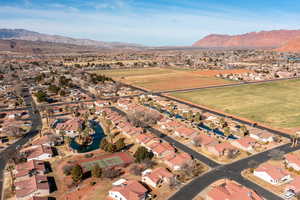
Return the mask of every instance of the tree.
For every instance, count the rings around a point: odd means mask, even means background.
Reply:
[[[194,117],[194,122],[199,123],[201,122],[202,118],[201,114],[199,113],[201,112],[197,112]]]
[[[135,164],[133,165],[132,165],[130,169],[129,168],[130,173],[137,176],[141,176],[141,173],[146,169],[141,166],[142,165]]]
[[[193,112],[190,110],[187,114],[187,119],[190,121],[194,120],[193,119]]]
[[[122,171],[118,169],[112,168],[108,168],[104,170],[103,169],[102,176],[103,178],[107,178],[112,179],[117,177],[121,175],[122,173]]]
[[[224,136],[228,138],[231,134],[230,129],[229,127],[226,127],[222,130],[224,130]]]
[[[71,173],[72,177],[72,179],[75,183],[79,183],[82,179],[83,177],[83,171],[80,165],[75,165],[72,169]]]
[[[140,162],[139,163],[145,160],[146,159],[152,159],[154,155],[153,154],[153,153],[149,151],[144,147],[139,147],[134,154],[134,156],[136,160],[136,162]]]
[[[126,146],[125,141],[124,143],[125,138],[120,138],[119,141],[118,139],[116,143],[115,143],[117,151],[119,151],[125,147]]]
[[[116,152],[117,149],[115,144],[111,143],[108,143],[106,147],[106,151],[112,153]]]
[[[222,128],[226,127],[227,125],[227,123],[223,117],[221,118],[220,118],[219,122]]]
[[[243,124],[240,128],[241,133],[245,136],[246,135],[248,134],[248,131],[245,125]]]
[[[38,102],[46,102],[47,100],[47,93],[41,90],[40,90],[36,93],[35,94],[35,95],[37,99]]]
[[[100,178],[102,174],[102,170],[99,166],[98,164],[95,164],[92,169],[91,171],[92,177],[99,178]]]
[[[105,139],[107,138],[103,138],[101,142],[100,147],[102,150],[106,151],[108,143],[109,142]]]

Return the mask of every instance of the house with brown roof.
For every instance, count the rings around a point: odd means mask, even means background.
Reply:
[[[190,138],[196,135],[197,133],[197,131],[191,128],[189,128],[185,126],[180,126],[182,127],[175,128],[174,133],[175,135],[181,137],[186,138]]]
[[[167,142],[158,141],[154,142],[146,147],[149,151],[150,149],[156,157],[163,157],[171,153],[175,152],[175,148],[170,144]]]
[[[291,175],[288,172],[288,171],[283,168],[279,166],[276,166],[268,163],[264,163],[262,164],[254,170],[253,175],[273,185],[276,185],[284,183],[292,179]]]
[[[164,157],[163,161],[170,169],[175,171],[177,170],[181,170],[184,166],[189,165],[192,163],[192,159],[190,155],[184,152],[176,153],[173,152]]]
[[[290,153],[285,155],[284,158],[285,156],[285,160],[284,160],[288,168],[292,168],[293,170],[300,171],[300,154],[298,151],[298,154],[294,153]]]
[[[42,175],[46,174],[48,172],[46,168],[45,162],[44,161],[36,160],[30,160],[30,161],[23,163],[18,164],[16,165],[15,174],[17,175],[15,175],[17,179],[23,178],[27,178],[35,174]]]
[[[26,156],[27,160],[27,161],[34,160],[45,160],[51,158],[54,154],[51,147],[46,145],[34,145],[36,146],[32,146],[22,149],[20,152]]]
[[[64,131],[65,132],[67,136],[74,137],[79,133],[79,130],[81,130],[83,125],[83,120],[82,120],[79,118],[71,118],[73,119],[69,119],[64,122],[60,123],[57,124],[55,128],[56,128],[56,132],[58,135],[60,131]]]
[[[242,137],[242,138],[231,141],[231,145],[240,149],[247,152],[252,153],[256,150],[255,149],[256,140],[250,137],[246,136],[247,137]]]
[[[124,182],[119,185],[113,187],[113,188],[109,190],[109,197],[115,200],[145,200],[147,195],[148,189],[143,186],[142,184],[135,180],[129,180],[125,182]]]
[[[291,191],[295,194],[299,194],[300,192],[300,176],[296,176],[294,179],[285,186],[285,190],[287,191]]]
[[[238,153],[238,149],[230,144],[229,142],[222,142],[224,143],[220,143],[213,145],[209,145],[207,148],[207,150],[211,153],[216,156],[223,157],[221,156],[226,156],[230,154],[234,154]]]
[[[230,180],[223,183],[221,184],[212,188],[207,194],[206,200],[263,200],[263,198],[259,196],[256,192],[252,190],[233,181],[230,181]]]
[[[218,141],[213,137],[209,136],[205,134],[199,134],[191,138],[192,145],[193,143],[194,145],[206,148],[211,145],[212,146],[218,143]]]
[[[265,131],[255,128],[251,129],[249,131],[250,134],[249,135],[250,137],[263,143],[273,142],[274,140],[274,135],[266,131]]]
[[[28,200],[35,196],[46,196],[50,194],[50,187],[49,185],[47,176],[39,175],[33,175],[33,176],[25,180],[15,182],[15,188],[16,196],[17,200]]]
[[[164,168],[160,167],[153,170],[152,169],[148,169],[142,172],[142,182],[143,182],[150,186],[155,188],[162,184],[170,182],[172,178],[175,178],[175,175],[174,175],[170,172]]]

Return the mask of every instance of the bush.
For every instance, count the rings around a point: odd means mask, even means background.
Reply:
[[[63,167],[63,171],[64,175],[68,176],[71,175],[71,172],[73,168],[74,167],[70,165],[66,165]]]
[[[94,156],[93,153],[88,153],[90,154],[85,154],[84,157],[86,158],[90,158]]]

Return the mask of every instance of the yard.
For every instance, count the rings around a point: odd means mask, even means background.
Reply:
[[[300,80],[290,80],[286,81],[281,81],[269,83],[247,85],[230,87],[219,88],[198,90],[198,91],[173,93],[170,95],[196,104],[204,105],[211,108],[258,122],[279,128],[283,128],[291,130],[295,130],[295,128],[300,128]]]
[[[200,71],[183,70],[179,70],[167,68],[145,68],[141,69],[134,69],[118,70],[102,71],[98,71],[99,74],[104,74],[113,78],[117,80],[153,91],[161,91],[183,89],[194,88],[218,85],[229,84],[233,82],[231,81],[224,80],[215,77],[206,73],[203,74],[199,73]]]

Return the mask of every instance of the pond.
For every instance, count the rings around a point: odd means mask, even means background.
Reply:
[[[90,121],[91,126],[92,128],[95,132],[92,136],[93,140],[91,144],[89,145],[84,145],[84,146],[77,143],[75,139],[76,139],[76,137],[72,138],[71,142],[70,143],[70,147],[75,150],[79,153],[84,153],[89,152],[94,150],[99,149],[101,142],[101,141],[105,136],[103,129],[98,122],[94,121]]]

